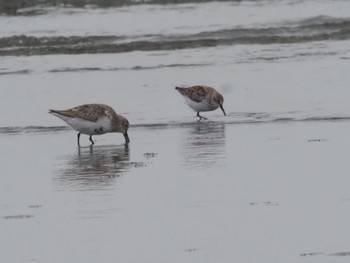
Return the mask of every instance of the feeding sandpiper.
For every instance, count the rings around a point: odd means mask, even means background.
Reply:
[[[81,133],[83,134],[90,135],[89,139],[93,145],[92,135],[99,135],[107,133],[115,132],[119,132],[123,134],[125,138],[125,142],[128,143],[130,142],[127,131],[129,127],[129,123],[127,119],[122,116],[118,114],[109,106],[101,104],[87,104],[64,110],[54,110],[50,109],[49,113],[58,117],[64,121],[70,126],[74,129],[79,132],[77,136],[78,142],[78,146],[80,146],[80,137]]]
[[[184,98],[187,105],[195,111],[197,112],[197,116],[199,117],[199,121],[206,118],[199,115],[199,112],[211,111],[215,110],[219,107],[223,112],[226,117],[225,109],[224,111],[223,104],[224,98],[218,91],[211,87],[196,85],[198,86],[186,87],[175,87],[176,90],[180,92],[180,93]]]

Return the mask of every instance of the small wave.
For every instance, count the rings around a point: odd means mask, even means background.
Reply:
[[[205,123],[221,124],[228,125],[251,124],[281,123],[302,122],[331,122],[350,121],[350,116],[319,116],[297,117],[275,117],[279,114],[259,113],[242,113],[228,114],[228,116],[232,118],[226,118],[226,120],[214,121],[209,121]],[[0,127],[0,134],[15,135],[25,133],[51,133],[62,132],[72,130],[69,126],[25,126],[23,127],[17,126],[15,127]],[[157,129],[180,128],[184,128],[193,127],[193,123],[197,123],[197,121],[186,121],[182,122],[176,121],[166,122],[144,123],[139,123],[131,124],[131,129]]]
[[[16,126],[18,127],[0,127],[0,134],[17,135],[17,134],[26,133],[40,133],[57,132],[64,131],[72,129],[71,128],[67,126],[47,126],[49,127],[43,126],[28,126],[22,127]]]
[[[11,219],[9,220],[16,219],[27,219],[32,218],[35,216],[33,215],[26,214],[22,215],[12,215],[2,217],[5,219]]]
[[[311,252],[307,253],[303,253],[299,255],[303,257],[316,256],[333,256],[342,257],[346,257],[350,256],[350,252],[338,252],[332,253],[316,252]]]
[[[32,73],[32,70],[26,69],[14,71],[1,70],[0,68],[0,76],[3,75],[7,75],[22,74],[27,74]]]
[[[206,63],[198,63],[196,64],[162,64],[155,66],[144,66],[124,67],[114,67],[110,68],[94,67],[90,67],[76,68],[68,67],[53,69],[47,72],[54,73],[77,72],[96,71],[109,71],[130,70],[149,70],[163,68],[171,68],[182,67],[180,68],[187,67],[194,67],[207,66],[212,64]]]
[[[105,70],[103,68],[95,67],[91,67],[77,68],[66,67],[62,68],[59,68],[51,70],[47,71],[49,72],[52,73],[56,73],[73,72],[78,72],[95,71],[101,71]],[[119,69],[114,69],[117,70]],[[109,70],[111,70],[110,68]]]
[[[0,38],[0,56],[15,55],[35,55],[58,54],[86,54],[109,53],[118,53],[136,51],[152,51],[167,50],[188,49],[226,45],[249,44],[288,44],[332,40],[345,40],[350,39],[350,18],[343,19],[319,16],[314,18],[296,22],[289,22],[279,26],[248,28],[235,28],[184,35],[147,35],[136,37],[106,35],[100,36],[73,36],[65,37],[61,36],[49,37],[40,37],[21,35]]]
[[[189,3],[208,2],[212,2],[212,0],[77,0],[50,0],[30,1],[4,1],[4,3],[0,5],[0,13],[5,13],[9,15],[38,15],[45,14],[48,7],[53,7],[58,6],[65,7],[84,8],[88,6],[91,7],[105,8],[116,7],[145,4],[170,4]],[[239,2],[243,0],[232,0],[230,1]],[[218,1],[228,1],[226,0],[215,0]]]
[[[350,256],[350,252],[335,252],[337,253],[328,254],[331,256],[337,256],[341,257]]]

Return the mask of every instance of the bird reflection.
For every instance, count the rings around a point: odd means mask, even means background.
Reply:
[[[64,162],[63,165],[65,167],[60,170],[58,179],[60,183],[66,186],[73,186],[78,188],[78,190],[91,190],[105,188],[110,186],[113,181],[123,173],[129,170],[130,166],[129,161],[129,149],[127,144],[121,147],[111,146],[99,146],[82,148],[78,148],[78,152],[72,155],[68,155],[63,157]]]
[[[185,165],[193,168],[207,166],[205,167],[222,164],[220,161],[224,159],[225,155],[225,124],[221,122],[199,122],[194,124],[189,131],[187,138],[184,139],[184,144],[182,148],[183,152],[182,151],[183,160]]]

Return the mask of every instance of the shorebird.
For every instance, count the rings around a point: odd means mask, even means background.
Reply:
[[[70,109],[64,110],[56,110],[50,109],[49,113],[61,119],[78,132],[77,138],[78,140],[78,146],[80,146],[80,135],[83,134],[90,135],[89,139],[93,145],[92,135],[99,135],[107,133],[115,132],[119,132],[123,134],[125,139],[126,144],[130,142],[127,131],[129,127],[129,123],[127,119],[122,116],[118,114],[109,106],[101,104],[85,104]]]
[[[196,85],[198,86],[186,87],[175,87],[176,90],[180,92],[180,93],[184,98],[187,105],[195,111],[197,112],[197,116],[199,117],[199,121],[203,119],[208,119],[200,115],[199,112],[211,111],[215,110],[220,107],[226,117],[225,109],[224,111],[223,104],[224,98],[218,91],[211,87]]]

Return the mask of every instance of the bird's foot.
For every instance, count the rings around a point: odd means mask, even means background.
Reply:
[[[203,119],[203,120],[207,120],[207,118],[200,115],[199,116],[199,112],[197,112],[197,117],[199,117],[198,123],[199,122]]]
[[[198,122],[202,121],[203,120],[207,120],[208,118],[200,116],[199,117]]]

